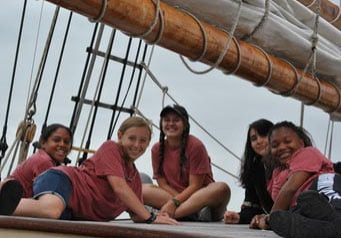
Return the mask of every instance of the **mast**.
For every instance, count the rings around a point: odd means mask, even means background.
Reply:
[[[232,40],[230,46],[218,68],[226,72],[234,71],[236,75],[255,84],[257,86],[263,86],[275,93],[280,94],[298,99],[306,104],[313,105],[329,113],[336,119],[341,119],[341,91],[337,86],[330,82],[319,80],[308,74],[303,74],[304,71],[294,68],[291,64],[284,60],[275,57],[268,54],[256,46],[242,41]],[[48,0],[48,1],[91,18],[95,18],[100,15],[103,15],[101,21],[106,24],[132,35],[141,35],[149,30],[155,19],[156,5],[153,0],[102,0]],[[151,42],[160,37],[158,45],[175,52],[193,59],[198,58],[202,53],[203,46],[205,42],[201,27],[193,17],[173,7],[161,2],[160,5],[163,15],[163,25],[160,19],[150,33],[143,37],[147,42]],[[201,61],[207,64],[212,65],[216,62],[229,39],[229,35],[225,32],[214,27],[214,26],[201,22],[207,34],[207,45],[206,52]]]

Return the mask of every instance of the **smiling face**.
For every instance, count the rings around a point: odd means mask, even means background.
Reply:
[[[142,155],[145,151],[149,144],[150,140],[151,134],[149,129],[145,127],[131,127],[122,132],[123,131],[118,131],[118,143],[122,146],[124,154],[128,159],[130,161],[134,161]]]
[[[302,139],[299,137],[295,131],[289,128],[285,127],[281,127],[273,131],[270,137],[270,144],[271,156],[276,159],[281,163],[286,163],[291,156],[299,149],[304,147],[304,143]]]
[[[184,131],[185,127],[184,120],[177,114],[173,112],[169,112],[161,118],[162,131],[168,139],[171,138],[176,138],[180,139]]]
[[[255,153],[263,157],[268,154],[268,137],[259,135],[259,133],[253,128],[251,128],[249,136],[250,137],[251,145],[251,146]]]
[[[53,132],[51,134],[47,139],[47,140],[41,142],[41,149],[43,149],[46,153],[50,155],[51,158],[61,163],[63,162],[65,158],[69,153],[71,149],[72,141],[72,139],[69,132],[65,129],[60,127]]]

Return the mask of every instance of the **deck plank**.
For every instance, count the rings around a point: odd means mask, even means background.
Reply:
[[[67,221],[24,217],[6,216],[0,216],[0,235],[4,232],[11,232],[14,236],[7,236],[17,238],[24,237],[19,234],[49,232],[52,237],[103,237],[123,237],[136,238],[140,237],[157,238],[176,238],[180,237],[185,238],[269,238],[279,238],[276,234],[271,231],[249,229],[247,225],[227,225],[220,222],[202,223],[204,222],[183,222],[179,225],[145,224],[141,223],[134,223],[129,220],[117,220],[109,222],[74,221]]]

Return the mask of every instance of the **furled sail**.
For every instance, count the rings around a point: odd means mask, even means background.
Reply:
[[[158,45],[193,59],[203,54],[203,48],[207,49],[201,61],[208,64],[214,64],[220,56],[230,37],[226,32],[212,25],[214,21],[204,18],[212,24],[202,22],[202,26],[189,14],[162,2],[160,6],[162,13],[154,27],[153,23],[156,18],[156,0],[76,0],[72,1],[62,0],[48,0],[51,2],[94,19],[99,15],[102,22],[135,36],[142,36],[146,40],[151,42],[159,38]],[[243,41],[233,40],[227,52],[218,67],[224,71],[232,71],[237,75],[260,86],[264,86],[276,93],[296,98],[307,104],[312,104],[330,113],[335,117],[341,118],[341,92],[339,87],[335,85],[336,79],[340,73],[340,52],[340,33],[327,22],[325,26],[320,27],[320,32],[317,70],[321,77],[334,78],[333,82],[319,79],[294,67],[287,61],[268,54],[258,47]],[[267,51],[285,58],[290,56],[285,56],[286,52],[295,52],[300,51],[303,56],[300,61],[295,63],[303,66],[311,47],[310,38],[312,30],[299,22],[282,11],[287,3],[297,1],[288,1],[278,0],[277,2],[283,1],[283,4],[277,4],[278,8],[271,7],[271,14],[277,21],[283,15],[289,23],[295,23],[293,33],[302,29],[306,32],[300,40],[300,48],[281,42],[281,48],[274,53],[272,43],[281,38],[293,38],[286,33],[276,29],[272,32],[262,30],[264,34],[268,34],[264,45],[272,45]],[[228,19],[227,15],[231,14],[235,17],[236,12],[232,5],[238,6],[235,1],[227,1],[217,0],[213,1],[193,0],[186,0],[186,4],[190,2],[201,3],[199,11],[207,11],[206,5],[221,3],[231,4],[231,8],[226,8],[218,5],[218,9],[224,9],[224,19]],[[247,10],[241,18],[247,19],[252,25],[245,24],[249,30],[254,29],[263,15],[264,9],[264,1],[253,0],[249,8],[252,13],[255,9],[259,9],[258,16],[258,21],[249,15]],[[241,36],[248,31],[241,31],[242,27],[238,28],[236,34]],[[320,60],[330,54],[333,60]],[[220,25],[220,28],[231,23],[227,20]],[[324,70],[322,66],[328,67],[331,62],[337,63]],[[330,44],[331,39],[336,39],[337,44]],[[261,40],[257,40],[258,45],[263,48]],[[216,12],[212,12],[211,15],[219,15],[216,7]],[[308,48],[301,50],[305,42]],[[203,29],[205,30],[206,40],[203,36]],[[264,25],[271,25],[269,22]],[[275,26],[280,27],[281,23]],[[175,1],[171,2],[176,5]]]
[[[259,26],[266,11],[266,1],[262,0],[247,0],[242,3],[240,18],[235,33],[236,39],[242,39],[259,27],[248,41],[261,47],[269,53],[278,57],[287,59],[297,67],[304,68],[310,56],[312,45],[311,39],[315,23],[315,13],[310,10],[296,0],[271,0],[269,6],[269,14],[260,27]],[[341,32],[321,17],[318,23],[318,30],[317,57],[316,65],[317,75],[322,79],[329,79],[341,85],[341,71],[339,65],[341,65]],[[239,1],[234,0],[216,0],[212,1],[200,0],[163,0],[171,5],[178,6],[191,12],[201,19],[226,30],[231,29],[235,21],[239,6]]]

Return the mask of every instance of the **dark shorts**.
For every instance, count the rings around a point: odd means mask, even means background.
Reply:
[[[59,197],[65,205],[65,209],[60,218],[61,219],[72,219],[72,214],[71,210],[67,207],[69,199],[71,195],[72,189],[72,185],[70,180],[67,175],[58,170],[50,169],[38,176],[35,180],[33,184],[33,198],[37,199],[41,196],[45,194],[52,194]]]

